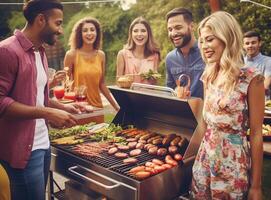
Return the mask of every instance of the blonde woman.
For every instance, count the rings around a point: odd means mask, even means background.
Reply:
[[[119,51],[117,58],[117,78],[123,75],[127,75],[128,74],[133,76],[135,82],[146,83],[150,83],[155,84],[155,82],[147,81],[143,80],[140,76],[140,74],[144,74],[149,72],[150,69],[154,72],[157,72],[160,60],[160,52],[158,46],[154,40],[151,28],[147,20],[142,17],[137,17],[139,18],[134,19],[129,28],[129,35],[127,43],[122,50]]]
[[[74,79],[74,83],[76,87],[83,85],[87,86],[87,100],[90,105],[101,108],[103,107],[100,92],[104,95],[113,107],[118,111],[119,108],[113,99],[108,89],[105,84],[105,56],[104,52],[100,49],[102,37],[102,33],[100,24],[97,19],[92,18],[88,17],[80,20],[74,25],[72,32],[69,39],[69,44],[71,48],[66,54],[64,60],[64,66],[69,68],[70,76]]]
[[[262,127],[264,112],[264,79],[260,73],[251,68],[243,68],[244,64],[242,58],[242,33],[239,25],[232,15],[223,11],[219,11],[205,18],[199,25],[198,31],[199,37],[201,54],[206,64],[206,68],[202,76],[202,80],[204,84],[204,102],[203,117],[206,124],[206,131],[193,167],[192,194],[192,199],[208,200],[213,199],[222,199],[233,200],[240,199],[261,200],[261,182],[262,160],[263,151],[262,148]],[[249,147],[246,135],[249,128],[250,130],[250,147]]]

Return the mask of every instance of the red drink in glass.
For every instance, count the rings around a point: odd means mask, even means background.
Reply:
[[[64,96],[65,90],[64,92],[64,87],[62,86],[56,86],[56,88],[55,86],[53,90],[54,92],[54,96],[58,99],[62,99]]]
[[[86,99],[86,95],[78,95],[77,94],[76,99],[78,102],[82,102],[86,101],[87,97]]]

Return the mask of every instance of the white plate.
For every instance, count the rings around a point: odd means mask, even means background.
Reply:
[[[271,115],[271,110],[265,110],[264,113],[270,115]]]

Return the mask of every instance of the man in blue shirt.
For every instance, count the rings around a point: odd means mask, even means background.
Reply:
[[[266,56],[261,54],[260,50],[262,43],[261,38],[259,33],[254,31],[249,31],[244,34],[243,45],[245,52],[246,50],[246,55],[244,59],[245,63],[245,66],[255,68],[262,72],[262,74],[265,78],[264,84],[266,93],[266,98],[270,100],[270,95],[271,75],[271,57]]]
[[[198,47],[197,42],[193,33],[193,18],[192,13],[188,10],[184,8],[175,8],[167,13],[166,17],[167,23],[168,35],[175,47],[176,48],[167,54],[166,59],[166,68],[167,74],[166,81],[166,85],[171,88],[175,89],[177,85],[176,86],[176,81],[182,74],[186,74],[190,77],[191,83],[190,91],[192,97],[203,97],[203,85],[200,79],[204,69],[205,64],[201,57],[200,51]]]

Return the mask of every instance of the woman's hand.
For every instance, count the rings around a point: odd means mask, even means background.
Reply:
[[[50,88],[52,88],[56,86],[61,83],[61,82],[65,80],[66,76],[66,72],[63,70],[59,70],[61,71],[57,71],[54,76],[53,79],[49,84]]]
[[[248,200],[262,200],[262,192],[260,187],[256,188],[251,187],[249,190],[248,196]]]

